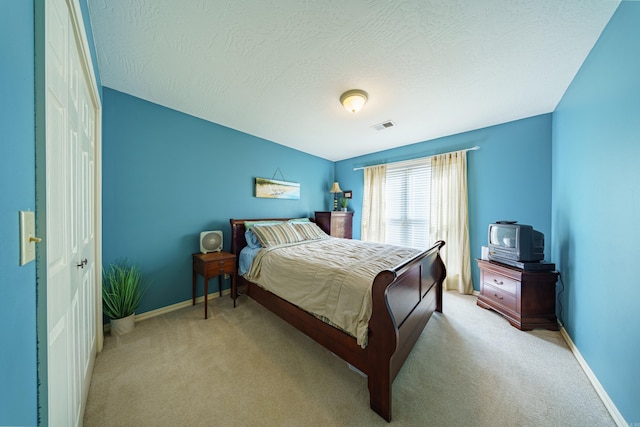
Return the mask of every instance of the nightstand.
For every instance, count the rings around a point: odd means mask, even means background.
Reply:
[[[325,212],[315,211],[315,219],[318,226],[329,235],[335,237],[351,239],[352,237],[352,227],[353,211],[329,211]]]
[[[196,282],[197,274],[200,274],[204,279],[204,305],[205,319],[208,319],[208,307],[207,303],[208,295],[208,280],[217,276],[219,280],[219,293],[222,297],[222,279],[225,274],[231,275],[231,295],[233,299],[235,309],[237,296],[236,279],[236,255],[222,251],[204,254],[195,252],[192,256],[193,267],[192,272],[192,292],[193,306],[196,302]]]

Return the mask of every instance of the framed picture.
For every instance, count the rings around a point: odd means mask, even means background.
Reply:
[[[293,199],[300,199],[300,183],[283,181],[265,178],[255,178],[255,197],[262,198]]]
[[[353,198],[352,197],[352,192],[351,190],[347,190],[343,192],[343,197],[349,199]]]

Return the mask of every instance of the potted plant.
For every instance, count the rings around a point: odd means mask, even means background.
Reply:
[[[142,296],[148,287],[148,283],[143,283],[141,274],[139,268],[125,260],[112,263],[107,269],[103,270],[103,284],[102,288],[103,304],[103,311],[106,316],[110,318],[111,330],[111,335],[121,335],[129,332],[133,329],[135,321],[135,312],[139,305]]]
[[[339,201],[340,201],[340,205],[342,209],[342,211],[347,211],[348,203],[348,199],[344,197],[341,197]]]

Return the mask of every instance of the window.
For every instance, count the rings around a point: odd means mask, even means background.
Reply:
[[[448,242],[441,250],[441,255],[447,265],[448,274],[444,285],[446,289],[456,289],[462,293],[470,293],[474,290],[471,282],[468,219],[466,149],[415,160],[398,163],[374,165],[365,168],[362,225],[362,241],[383,242],[421,249],[429,249],[438,239]]]
[[[426,248],[430,246],[429,241],[430,208],[431,190],[431,158],[398,163],[387,166],[386,174],[385,239],[386,243],[419,248]]]

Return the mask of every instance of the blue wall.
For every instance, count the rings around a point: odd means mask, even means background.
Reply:
[[[0,235],[2,239],[0,246],[0,382],[0,425],[35,425],[37,421],[36,320],[35,262],[19,267],[18,210],[35,210],[35,194],[34,57],[34,4],[28,1],[10,1],[0,4],[0,116],[2,120],[0,151]]]
[[[470,248],[471,252],[474,289],[479,290],[479,272],[475,259],[480,257],[482,245],[487,245],[487,228],[489,223],[503,219],[512,219],[524,224],[529,224],[545,234],[545,253],[550,259],[551,222],[551,115],[547,114],[451,136],[341,161],[336,163],[336,177],[343,190],[354,190],[350,210],[354,210],[354,237],[360,238],[362,196],[363,192],[363,170],[352,171],[361,166],[392,162],[479,146],[480,150],[467,152],[468,172]]]
[[[224,249],[230,250],[230,218],[251,218],[297,216],[313,216],[314,210],[327,210],[332,206],[329,191],[334,176],[334,163],[328,161],[112,90],[105,87],[103,91],[103,261],[105,266],[119,258],[125,257],[140,265],[145,276],[153,281],[152,289],[142,299],[140,313],[191,299],[191,254],[199,251],[199,232],[221,229],[224,233]],[[301,196],[299,200],[264,199],[254,197],[254,177],[273,177],[278,167],[286,180],[301,183]],[[210,288],[210,292],[218,287],[215,279]],[[200,278],[199,295],[203,292]],[[283,179],[279,172],[275,179]]]
[[[628,423],[640,424],[640,340],[638,336],[640,313],[636,299],[639,281],[637,267],[640,215],[640,87],[640,2],[622,2],[553,114],[553,195],[552,210],[554,259],[564,279],[565,289],[562,296],[564,327]]]

